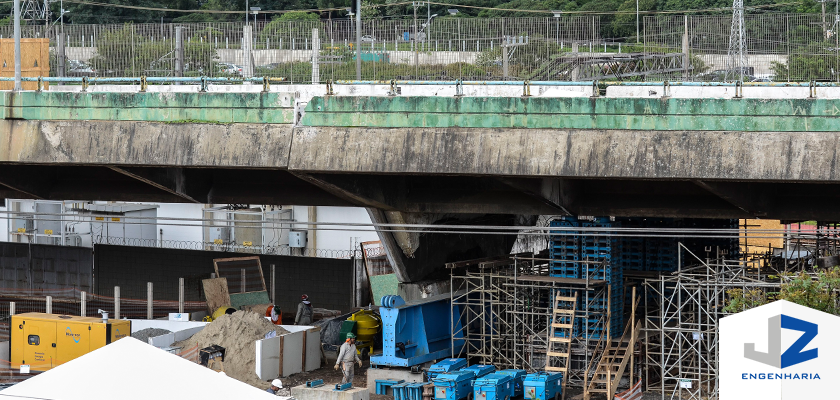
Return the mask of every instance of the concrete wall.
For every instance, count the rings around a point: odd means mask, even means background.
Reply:
[[[83,291],[91,291],[93,284],[92,264],[93,256],[90,248],[62,246],[56,246],[5,242],[0,245],[0,288],[23,289],[56,289],[78,288]]]
[[[178,300],[178,278],[185,278],[185,300],[204,300],[200,280],[209,278],[214,271],[212,260],[216,258],[242,257],[242,253],[233,253],[119,246],[97,245],[95,249],[96,281],[95,292],[102,295],[113,296],[113,286],[120,286],[122,298],[146,298],[146,282],[154,282],[155,300]],[[309,295],[315,307],[347,311],[351,310],[353,298],[353,264],[351,260],[345,260],[309,257],[279,256],[260,255],[267,288],[270,293],[270,264],[276,264],[276,297],[283,310],[290,312],[295,310],[301,294],[305,293]]]

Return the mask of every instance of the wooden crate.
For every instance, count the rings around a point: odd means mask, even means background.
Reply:
[[[49,38],[21,38],[21,67],[22,77],[46,77],[50,76]],[[2,64],[0,64],[0,76],[5,77],[14,78],[15,70],[15,64],[14,39],[0,39],[0,59],[2,59]],[[14,86],[14,82],[8,81],[0,82],[0,90],[12,90]],[[37,90],[37,82],[23,82],[23,90]],[[45,90],[48,86],[44,84]]]

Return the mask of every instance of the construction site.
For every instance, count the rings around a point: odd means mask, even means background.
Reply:
[[[503,256],[447,262],[438,269],[437,278],[419,284],[400,284],[390,289],[382,283],[394,273],[379,242],[364,243],[351,259],[366,279],[351,290],[377,300],[340,311],[314,307],[307,322],[283,301],[276,285],[285,273],[273,265],[262,265],[260,255],[212,259],[212,273],[200,279],[201,301],[185,300],[192,284],[179,280],[179,301],[158,300],[152,283],[148,283],[146,299],[121,298],[118,286],[110,297],[82,290],[4,289],[2,307],[8,317],[0,327],[9,342],[0,348],[4,365],[1,378],[9,395],[32,393],[32,385],[11,385],[50,376],[57,380],[77,365],[130,336],[152,346],[123,346],[132,352],[157,347],[162,352],[205,370],[220,373],[259,390],[276,389],[278,395],[299,399],[362,399],[392,396],[398,400],[514,399],[717,399],[719,395],[719,320],[737,311],[739,292],[755,299],[779,292],[782,285],[803,274],[814,277],[823,269],[837,265],[838,228],[820,223],[786,224],[770,220],[585,217],[554,217],[531,230],[519,231],[514,249],[533,248]],[[341,345],[353,336],[360,363],[354,379],[344,384],[342,373],[333,370]],[[77,325],[95,328],[81,338],[87,350],[71,349]]]

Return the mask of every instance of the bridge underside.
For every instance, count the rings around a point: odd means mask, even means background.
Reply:
[[[114,165],[37,165],[0,163],[0,197],[17,199],[133,201],[214,204],[285,204],[368,207],[387,212],[443,214],[576,215],[643,217],[716,218],[766,218],[792,220],[840,220],[840,183],[814,183],[719,181],[688,179],[530,178],[519,177],[396,175],[347,173],[341,174],[316,173],[277,169],[165,167]]]
[[[791,220],[840,220],[840,187],[835,159],[840,142],[840,132],[804,132],[620,131],[571,129],[294,127],[286,124],[218,124],[117,121],[52,121],[6,120],[0,124],[0,197],[15,198],[212,203],[287,204],[367,207],[374,222],[397,223],[530,226],[537,215],[571,215],[700,218],[765,218]],[[509,251],[515,237],[499,235],[423,235],[416,233],[380,233],[401,282],[417,281],[435,273],[444,262],[495,255]]]

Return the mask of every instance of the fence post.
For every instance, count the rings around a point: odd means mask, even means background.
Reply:
[[[46,313],[48,314],[52,314],[52,296],[46,296]]]
[[[15,302],[10,302],[9,305],[9,310],[10,315],[15,315]]]
[[[65,53],[66,39],[65,35],[62,33],[57,36],[57,73],[58,77],[65,77]]]
[[[86,292],[82,291],[80,295],[80,316],[85,317],[86,317],[86,308],[87,304],[86,296]]]
[[[179,278],[179,290],[178,311],[180,313],[184,313],[184,303],[185,291],[184,278]]]
[[[688,19],[686,14],[684,17],[684,32],[682,38],[682,59],[683,79],[686,80],[689,78],[689,48],[688,25],[687,27]]]
[[[244,268],[242,269],[241,270],[241,276],[240,293],[245,293],[246,286],[245,282],[246,278],[246,273]]]
[[[318,60],[319,62],[319,54],[320,46],[319,33],[317,28],[313,28],[312,31],[312,70],[312,77],[311,75],[312,84],[318,84],[320,81]]]
[[[509,61],[508,38],[503,36],[502,41],[501,48],[503,59],[503,76],[506,80],[509,75]]]
[[[242,73],[244,78],[251,78],[253,75],[253,66],[251,62],[251,47],[253,42],[252,35],[252,26],[244,26],[243,31],[242,52],[243,64]]]
[[[271,286],[271,299],[274,304],[276,304],[277,303],[275,295],[275,264],[271,264],[270,266],[271,268],[270,272]]]
[[[151,282],[147,282],[147,319],[153,319],[153,283]]]
[[[120,287],[115,285],[114,290],[114,319],[120,319]]]
[[[176,77],[182,77],[184,69],[183,58],[184,54],[183,47],[182,26],[175,26],[175,61],[174,66],[175,70],[174,73]]]

